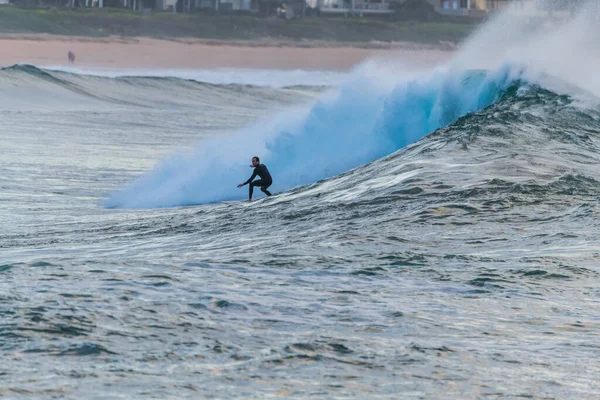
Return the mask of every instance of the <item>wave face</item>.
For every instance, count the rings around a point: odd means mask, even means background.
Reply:
[[[390,86],[384,86],[360,71],[341,87],[318,101],[308,109],[290,111],[273,120],[249,127],[227,137],[204,141],[195,152],[176,155],[165,161],[122,191],[111,196],[106,205],[110,207],[164,207],[215,202],[222,200],[246,198],[246,194],[234,186],[245,179],[251,172],[246,166],[252,156],[258,155],[270,169],[274,178],[273,190],[282,191],[331,177],[394,152],[470,112],[480,110],[496,101],[509,87],[519,83],[519,73],[506,66],[492,72],[438,70],[426,77],[409,79]]]
[[[348,173],[309,187],[303,193],[303,197],[313,197],[316,191],[320,202],[334,203],[342,200],[350,205],[358,202],[382,209],[401,201],[405,210],[418,210],[457,207],[470,213],[493,216],[496,212],[507,215],[495,217],[509,221],[521,220],[535,225],[534,230],[541,227],[534,216],[556,207],[566,212],[562,217],[563,229],[576,231],[581,216],[575,218],[568,204],[593,201],[600,195],[600,185],[597,179],[600,162],[600,109],[597,105],[591,108],[585,107],[571,96],[558,94],[534,84],[520,82],[508,88],[497,102],[480,111],[471,113],[429,135],[417,143]],[[413,213],[413,229],[420,218],[449,218],[445,215],[436,215],[431,211]],[[466,225],[477,223],[460,212],[455,214],[457,225],[463,216]],[[535,248],[538,244],[532,243],[523,248]]]

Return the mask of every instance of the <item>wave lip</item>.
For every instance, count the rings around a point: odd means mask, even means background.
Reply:
[[[223,200],[244,198],[246,193],[235,188],[236,184],[246,179],[249,174],[245,161],[254,155],[260,155],[274,175],[274,190],[281,191],[328,178],[392,153],[471,112],[479,110],[497,101],[510,86],[519,81],[522,70],[506,65],[495,71],[466,71],[438,70],[426,78],[401,81],[390,90],[382,87],[370,77],[360,74],[340,87],[336,92],[322,98],[308,110],[296,111],[275,119],[269,123],[247,128],[229,137],[209,140],[202,143],[194,153],[186,155],[178,154],[165,161],[121,191],[110,196],[104,205],[116,208],[148,208],[210,203]]]

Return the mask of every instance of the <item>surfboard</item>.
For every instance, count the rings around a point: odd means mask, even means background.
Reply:
[[[244,203],[249,201],[246,200],[233,200],[229,201],[221,201],[222,204],[231,205],[239,204]]]

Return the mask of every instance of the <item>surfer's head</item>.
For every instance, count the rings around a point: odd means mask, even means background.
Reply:
[[[255,156],[253,157],[252,158],[252,166],[256,167],[257,166],[260,164],[260,160],[259,157]]]

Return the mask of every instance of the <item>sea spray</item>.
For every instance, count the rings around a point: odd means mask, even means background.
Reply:
[[[462,45],[450,64],[452,68],[463,70],[469,68],[477,68],[492,70],[506,63],[523,66],[526,74],[525,78],[531,81],[537,80],[541,76],[551,76],[554,80],[578,86],[600,97],[600,77],[597,73],[597,66],[600,62],[600,55],[598,43],[598,23],[600,19],[600,4],[594,0],[536,0],[538,1],[513,2],[502,12],[496,14]]]

